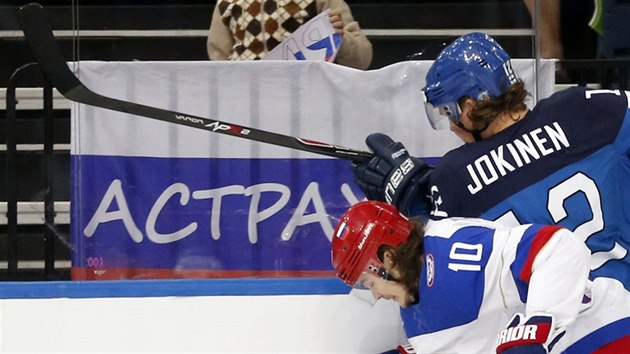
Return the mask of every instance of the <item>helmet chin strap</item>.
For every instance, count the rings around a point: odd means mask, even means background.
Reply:
[[[480,129],[469,129],[465,127],[461,121],[462,110],[461,109],[459,105],[460,104],[456,104],[458,111],[459,118],[455,124],[458,127],[465,131],[470,133],[473,137],[476,142],[478,142],[482,140],[481,133],[487,129],[490,123],[486,123],[485,126]]]
[[[482,140],[481,133],[487,129],[489,125],[490,124],[486,124],[483,128],[479,129],[469,129],[464,126],[461,122],[462,121],[458,121],[455,126],[457,126],[463,130],[470,133],[472,135],[476,142],[478,142]]]

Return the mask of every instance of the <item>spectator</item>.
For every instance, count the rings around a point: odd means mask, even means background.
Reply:
[[[540,9],[540,16],[537,22],[539,27],[540,43],[540,57],[545,58],[551,58],[560,59],[564,58],[563,45],[561,37],[561,19],[560,10],[561,12],[560,0],[523,0],[532,18],[535,19],[536,9],[536,1],[540,2],[539,11]]]
[[[601,0],[596,2],[596,9],[590,23],[591,27],[598,33],[597,58],[626,58],[630,57],[630,3],[626,0]]]
[[[342,43],[335,61],[339,64],[363,70],[368,68],[372,59],[372,45],[360,28],[358,22],[354,20],[349,7],[343,0],[292,0],[281,6],[280,1],[270,0],[218,0],[213,13],[207,43],[208,56],[212,60],[259,60],[268,52],[288,37],[300,26],[326,9],[330,9],[330,21],[336,32],[342,36]]]
[[[548,59],[595,59],[597,42],[597,34],[589,25],[589,20],[594,12],[594,5],[592,0],[524,0],[525,4],[534,24],[535,23],[536,1],[540,3],[539,7],[540,17],[538,21],[540,40],[540,57]]]

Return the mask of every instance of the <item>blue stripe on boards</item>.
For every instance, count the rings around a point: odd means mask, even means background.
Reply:
[[[0,299],[33,299],[56,298],[105,298],[138,297],[189,296],[220,296],[225,295],[238,296],[293,295],[346,294],[351,290],[345,284],[336,278],[261,278],[251,279],[201,279],[151,280],[87,281],[23,282],[0,282]]]

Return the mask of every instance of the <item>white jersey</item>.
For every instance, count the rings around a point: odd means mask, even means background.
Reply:
[[[588,281],[588,248],[569,231],[558,226],[524,225],[514,228],[507,228],[485,220],[452,218],[439,221],[430,221],[426,228],[424,243],[425,260],[420,278],[419,303],[401,311],[407,337],[417,353],[494,353],[497,345],[497,336],[515,313],[545,312],[553,315],[556,321],[556,330],[566,329],[567,334],[554,346],[552,353],[589,353],[605,344],[623,339],[630,340],[630,295],[616,279],[599,278],[594,282]]]

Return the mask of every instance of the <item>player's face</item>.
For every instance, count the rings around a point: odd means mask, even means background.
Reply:
[[[451,120],[450,123],[450,130],[453,132],[461,139],[466,143],[474,143],[475,141],[473,135],[460,127],[456,125]]]
[[[463,126],[468,129],[472,128],[472,122],[469,117],[470,112],[474,107],[474,101],[469,99],[464,101],[464,104],[460,105],[461,112],[460,115],[460,121]],[[450,130],[456,134],[461,139],[466,143],[474,143],[475,140],[472,134],[454,123],[454,122],[449,120],[450,124]]]
[[[394,266],[393,255],[390,251],[385,251],[383,256],[382,265],[377,272],[373,271],[365,271],[359,278],[358,283],[362,288],[370,290],[373,297],[377,300],[382,298],[388,300],[393,300],[399,303],[400,307],[407,308],[415,299],[409,295],[406,287],[396,281],[401,278],[400,268]]]
[[[365,289],[369,289],[372,295],[376,300],[380,299],[393,300],[399,303],[402,308],[408,307],[413,301],[413,297],[409,295],[405,287],[401,284],[394,280],[388,280],[369,272],[364,272],[360,277],[359,281]]]

